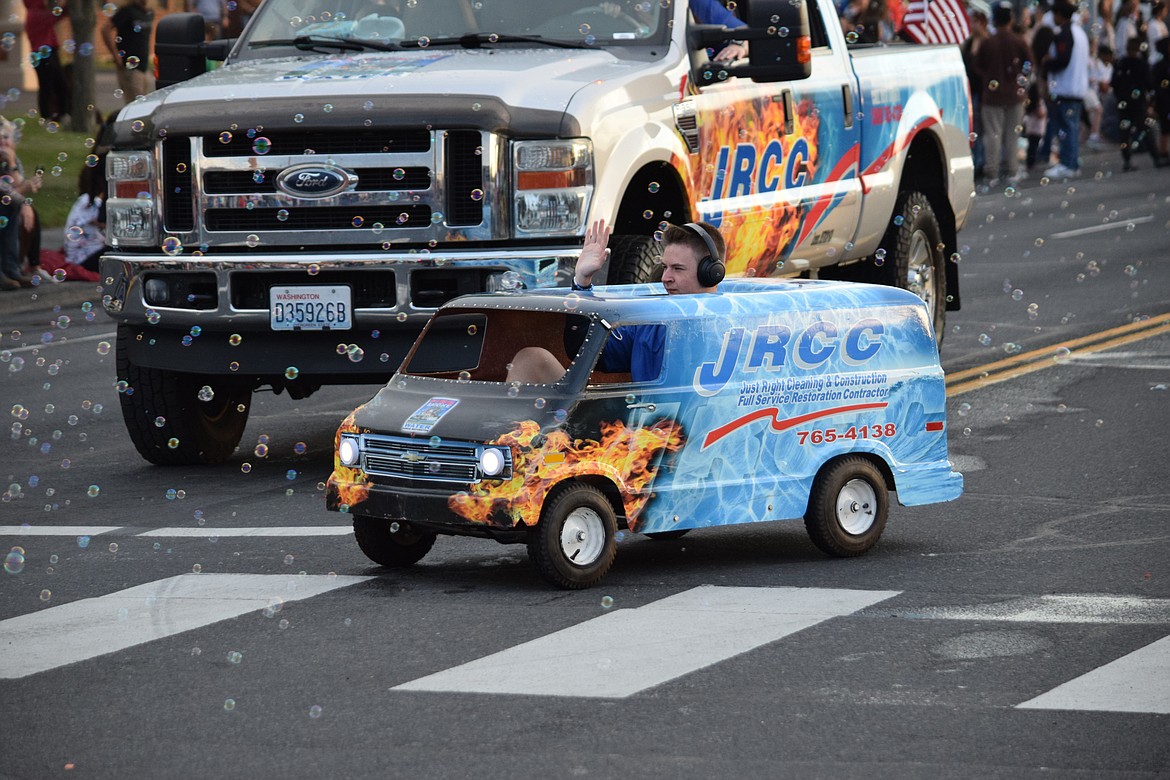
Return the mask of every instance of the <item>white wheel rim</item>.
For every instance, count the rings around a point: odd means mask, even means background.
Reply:
[[[934,258],[927,236],[924,231],[918,230],[913,233],[911,237],[907,268],[907,289],[925,302],[933,317],[934,311],[935,296],[934,273]]]
[[[567,561],[575,565],[584,567],[592,564],[600,558],[605,545],[605,524],[597,512],[587,507],[578,507],[569,514],[565,521],[560,534],[560,543],[561,551]]]
[[[877,498],[874,488],[864,479],[853,479],[842,488],[837,497],[836,506],[836,518],[842,529],[850,535],[861,535],[870,529],[875,522],[877,509]]]

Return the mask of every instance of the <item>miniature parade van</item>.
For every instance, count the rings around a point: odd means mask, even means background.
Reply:
[[[384,566],[405,566],[422,559],[440,534],[488,537],[504,543],[524,543],[540,575],[562,588],[585,588],[601,580],[614,561],[619,530],[666,539],[698,528],[803,517],[812,542],[829,556],[857,556],[875,545],[885,526],[891,490],[903,506],[949,501],[962,494],[962,479],[948,461],[944,382],[928,308],[917,296],[897,288],[825,280],[725,280],[714,294],[666,295],[660,285],[600,287],[588,294],[559,289],[462,297],[446,304],[434,316],[388,384],[343,422],[336,436],[335,468],[327,485],[327,508],[352,513],[357,542],[367,557]],[[526,346],[546,349],[567,369],[551,385],[507,381],[513,358]],[[602,352],[627,350],[634,341],[647,350],[637,375],[606,372]]]

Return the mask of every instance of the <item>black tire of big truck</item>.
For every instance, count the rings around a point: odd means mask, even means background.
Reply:
[[[607,284],[634,284],[654,281],[661,270],[661,244],[651,236],[633,235],[614,235],[609,242],[610,250],[609,269],[607,279]]]
[[[908,290],[924,301],[929,308],[937,342],[941,344],[944,334],[948,292],[943,233],[938,215],[927,195],[914,189],[900,192],[887,230],[874,254],[863,261],[842,266],[830,266],[819,270],[819,278],[888,285]]]
[[[947,298],[946,273],[943,234],[938,217],[928,197],[921,192],[911,190],[900,193],[891,223],[874,259],[877,268],[878,282],[908,290],[924,301],[930,311],[936,339],[940,344],[944,334]]]
[[[215,464],[224,462],[233,454],[242,436],[250,409],[251,387],[220,377],[155,369],[134,364],[129,357],[129,340],[133,337],[129,326],[119,325],[117,338],[116,365],[120,406],[129,436],[142,457],[153,464],[166,466]]]

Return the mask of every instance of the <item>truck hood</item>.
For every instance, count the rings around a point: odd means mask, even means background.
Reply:
[[[467,126],[524,136],[578,135],[576,120],[564,114],[572,98],[584,86],[601,79],[612,79],[644,64],[620,59],[608,50],[519,49],[471,50],[445,48],[418,52],[361,53],[357,55],[307,56],[241,61],[149,95],[125,107],[119,118],[118,143],[137,138],[141,143],[169,128],[187,133],[219,132],[242,120],[250,126],[295,126],[354,128],[355,115],[366,128],[401,124],[404,114],[436,127]]]

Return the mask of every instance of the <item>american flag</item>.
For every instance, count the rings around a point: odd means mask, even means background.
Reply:
[[[903,28],[907,36],[916,43],[931,44],[951,43],[960,45],[969,35],[969,26],[965,3],[961,0],[909,0],[903,19]]]

